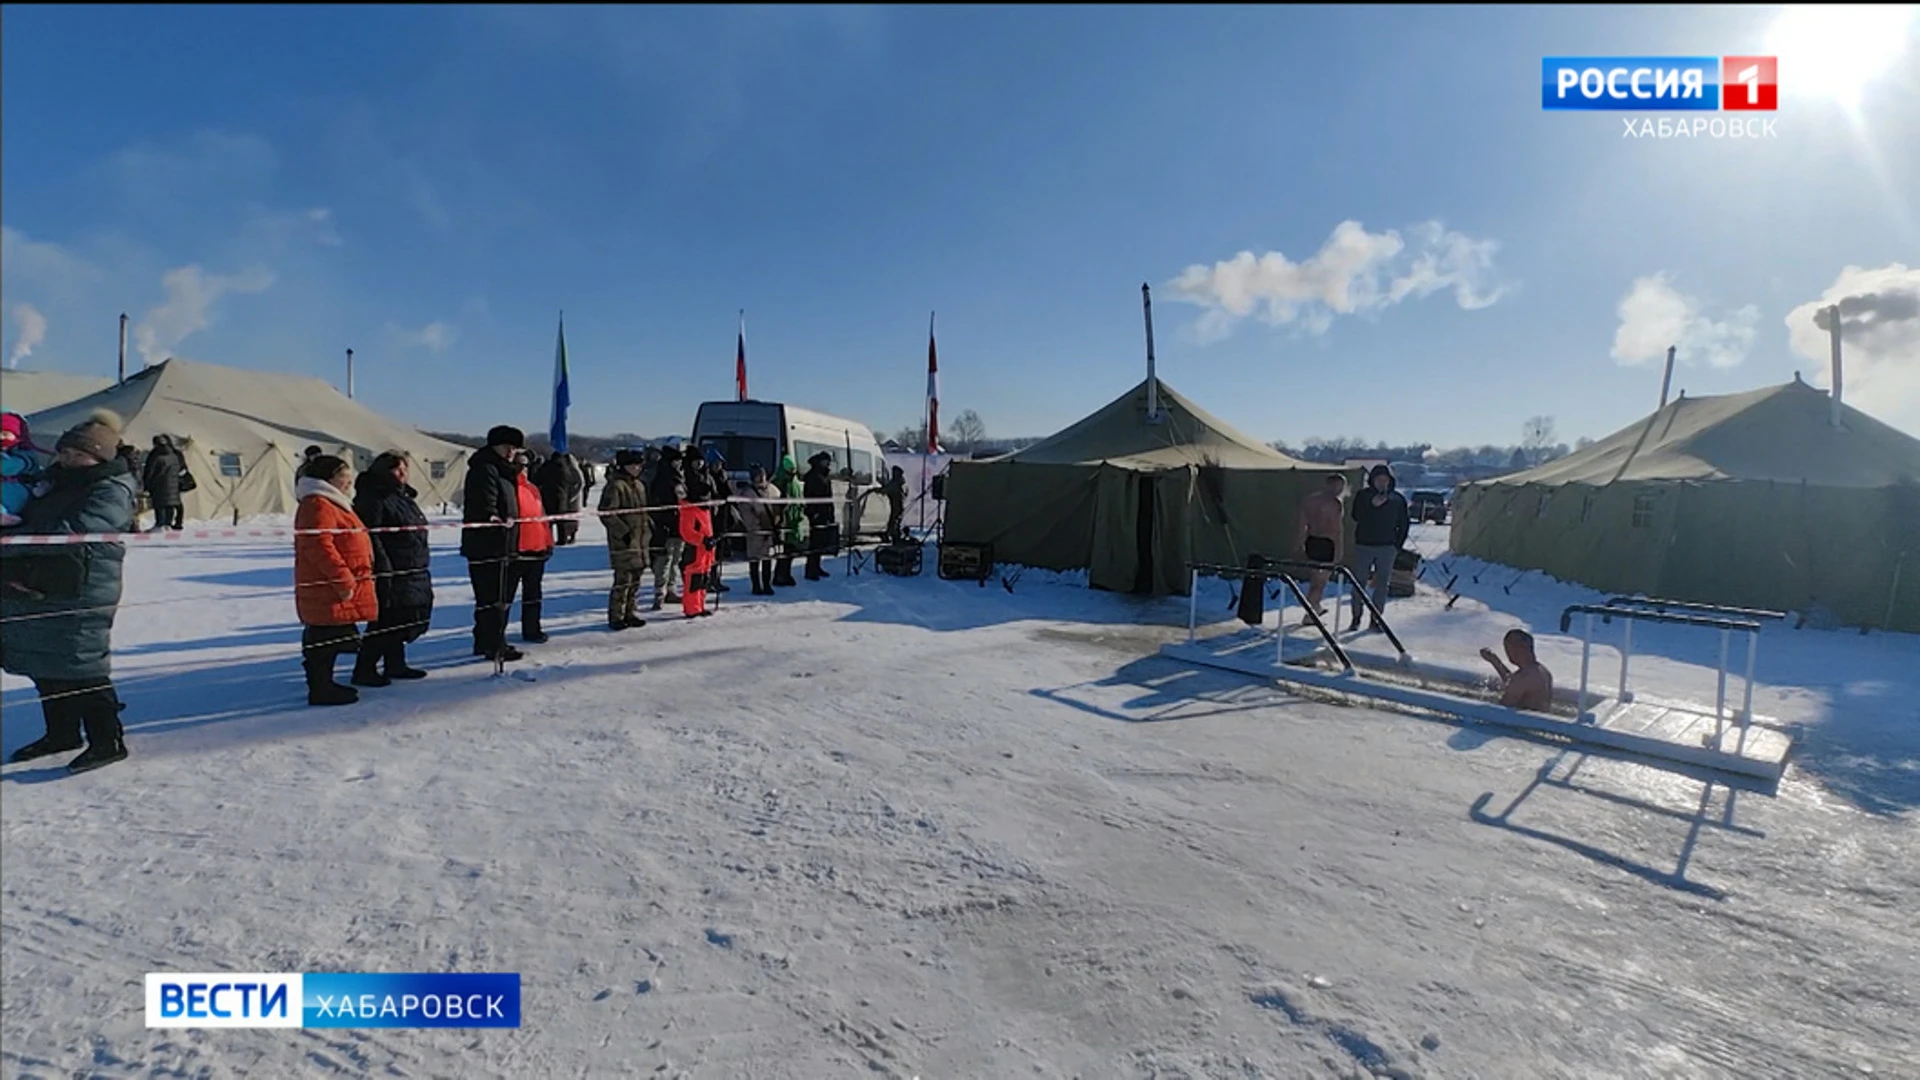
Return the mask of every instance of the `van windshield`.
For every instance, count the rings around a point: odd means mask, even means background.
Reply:
[[[755,466],[763,468],[770,476],[776,471],[778,464],[777,444],[775,439],[768,437],[730,436],[707,436],[701,438],[698,445],[703,455],[708,448],[716,448],[724,458],[728,472],[745,474]]]

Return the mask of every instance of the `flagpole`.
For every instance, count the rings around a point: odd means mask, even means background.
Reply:
[[[922,473],[920,495],[920,528],[924,536],[926,528],[927,501],[929,497],[928,486],[928,474],[930,463],[932,440],[930,434],[926,434],[922,448]],[[931,404],[930,399],[923,409],[923,434],[931,420],[930,410]],[[930,312],[929,326],[930,348],[934,339],[935,319],[936,312]]]
[[[744,333],[744,309],[739,309],[739,320],[737,344],[736,385],[736,398],[739,402],[748,400],[746,385]]]

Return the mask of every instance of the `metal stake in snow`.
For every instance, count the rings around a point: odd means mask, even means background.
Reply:
[[[346,351],[346,396],[351,400],[354,396],[354,383],[353,350],[349,347]]]
[[[126,376],[126,362],[128,335],[128,314],[122,313],[119,318],[118,377],[117,384],[124,383]]]

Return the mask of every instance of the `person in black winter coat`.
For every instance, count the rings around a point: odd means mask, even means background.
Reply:
[[[511,523],[518,517],[518,492],[512,456],[525,446],[525,436],[520,430],[503,424],[490,430],[486,445],[471,456],[465,481],[461,554],[469,562],[469,577],[475,595],[473,649],[475,655],[512,661],[524,656],[504,639],[507,618],[517,587],[514,566],[516,530]]]
[[[173,446],[170,437],[164,434],[154,435],[143,473],[143,485],[156,516],[154,530],[179,529],[183,524],[183,499],[182,476],[185,471],[184,458]]]
[[[680,537],[678,504],[687,493],[681,452],[670,447],[661,451],[647,490],[650,519],[650,561],[655,583],[652,610],[661,610],[664,604],[679,603],[681,599],[675,587],[682,584],[680,566],[684,546]]]
[[[803,497],[808,500],[805,507],[811,539],[805,570],[805,577],[812,582],[830,576],[821,565],[823,556],[835,553],[838,547],[838,531],[834,506],[831,501],[832,493],[830,470],[832,459],[830,454],[821,451],[809,459],[809,471],[803,476]]]
[[[717,504],[709,508],[715,543],[715,568],[710,577],[710,591],[717,593],[731,591],[721,580],[723,563],[738,550],[738,521],[732,504],[726,501],[734,492],[734,485],[729,474],[724,456],[715,448],[708,448],[705,454],[707,488],[709,492],[707,499]]]
[[[394,679],[422,679],[427,673],[406,664],[405,646],[422,635],[430,622],[433,600],[427,519],[417,502],[417,491],[408,485],[411,462],[402,451],[389,451],[379,454],[354,485],[354,511],[371,532],[379,617],[368,625],[351,680],[357,685],[381,686]]]
[[[541,493],[545,512],[549,515],[574,515],[581,512],[587,488],[584,472],[577,459],[570,453],[556,452],[536,467],[529,477]],[[560,520],[552,522],[558,546],[572,545],[577,538],[578,520]]]
[[[1371,579],[1370,591],[1375,608],[1384,612],[1395,560],[1410,534],[1410,514],[1406,499],[1396,489],[1396,479],[1386,464],[1378,464],[1370,471],[1367,488],[1355,496],[1350,514],[1356,524],[1352,570],[1357,581],[1364,585]],[[1364,602],[1356,589],[1352,599],[1349,632],[1359,630]],[[1371,624],[1371,629],[1381,629],[1376,618]]]

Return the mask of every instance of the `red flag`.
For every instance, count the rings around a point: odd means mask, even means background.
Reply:
[[[939,453],[938,437],[938,405],[939,401],[938,382],[937,353],[932,319],[930,315],[930,327],[927,396],[928,400],[927,445],[926,450],[929,455]]]
[[[742,312],[737,341],[736,368],[736,379],[737,401],[748,401],[744,334],[744,313]]]

